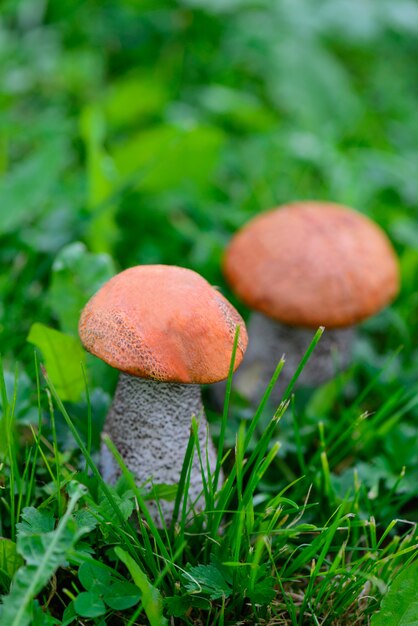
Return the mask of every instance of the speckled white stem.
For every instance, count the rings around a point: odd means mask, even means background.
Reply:
[[[184,457],[190,434],[192,415],[199,420],[199,438],[203,463],[206,467],[206,449],[211,472],[214,472],[216,465],[216,453],[208,432],[207,423],[201,398],[200,386],[168,383],[142,379],[121,373],[114,398],[107,417],[104,431],[110,436],[131,472],[135,475],[138,485],[142,485],[151,479],[153,484],[178,484]],[[195,510],[202,509],[204,502],[202,493],[202,476],[199,461],[195,450],[188,495],[189,503],[193,503]],[[101,471],[106,482],[114,483],[120,474],[117,464],[104,443],[101,450]],[[160,504],[166,523],[170,522],[175,502],[160,500]],[[149,509],[156,523],[160,524],[159,512],[154,502],[149,502]],[[151,490],[151,483],[144,487]]]
[[[315,334],[315,330],[284,325],[260,313],[256,312],[251,315],[248,327],[249,342],[244,360],[234,377],[234,388],[252,404],[256,405],[261,399],[281,357],[285,354],[285,364],[270,398],[271,402],[277,404],[295,372],[304,354],[308,348]],[[332,378],[337,373],[349,365],[351,348],[355,334],[354,327],[342,329],[325,330],[297,382],[297,386],[317,386]],[[216,404],[222,403],[225,386],[219,382],[214,393]]]

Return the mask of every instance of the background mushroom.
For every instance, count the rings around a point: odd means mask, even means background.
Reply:
[[[232,289],[245,304],[256,311],[251,317],[248,329],[250,342],[244,365],[234,380],[234,386],[245,397],[254,402],[259,400],[282,354],[286,353],[286,364],[281,376],[275,399],[289,381],[313,337],[313,330],[325,325],[326,330],[299,380],[306,384],[317,385],[332,377],[337,367],[342,368],[349,362],[354,325],[378,312],[394,298],[399,288],[399,274],[397,258],[387,236],[373,221],[350,208],[325,202],[304,201],[282,206],[254,218],[233,237],[224,257],[224,274]]]
[[[201,399],[200,384],[220,381],[228,376],[236,328],[240,324],[240,331],[235,363],[235,369],[240,363],[246,348],[247,338],[244,322],[229,302],[203,278],[191,270],[173,266],[150,265],[130,268],[113,277],[89,301],[82,312],[79,324],[79,333],[85,348],[121,372],[114,399],[106,420],[105,428],[139,483],[176,484],[179,479],[184,455],[190,434],[191,419],[193,415],[200,419],[199,438],[203,459],[207,447],[210,468],[213,473],[216,463],[216,454],[212,443],[207,434],[207,425]],[[110,452],[103,445],[101,456],[101,467],[105,481],[114,482],[120,473]],[[196,502],[202,490],[201,467],[195,454],[192,471],[189,496],[191,502]],[[160,501],[164,519],[169,520],[173,507],[173,502]],[[156,504],[151,508],[155,519],[159,521]]]

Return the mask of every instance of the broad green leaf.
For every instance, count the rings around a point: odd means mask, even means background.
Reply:
[[[0,182],[1,209],[0,214],[0,234],[8,233],[22,226],[47,212],[51,195],[60,175],[65,163],[66,146],[60,141],[53,141],[48,144],[15,167],[11,172],[4,176]]]
[[[224,141],[223,133],[218,128],[207,126],[199,126],[186,130],[167,125],[162,125],[142,132],[114,146],[112,154],[118,170],[123,177],[137,177],[137,186],[139,190],[154,192],[162,191],[172,187],[177,187],[185,182],[200,186],[207,185],[218,161],[220,149]]]
[[[33,607],[33,600],[47,583],[58,568],[66,563],[67,554],[75,545],[82,534],[88,532],[88,528],[83,529],[75,526],[71,516],[78,501],[84,494],[86,490],[78,484],[69,499],[67,510],[55,530],[41,535],[19,535],[17,543],[18,551],[29,557],[30,563],[18,569],[13,579],[10,594],[3,598],[3,611],[2,615],[3,623],[9,626],[26,626],[32,621]]]
[[[91,590],[94,586],[99,584],[105,586],[106,586],[110,583],[111,575],[109,571],[104,567],[89,561],[82,564],[79,569],[78,574],[79,579],[81,583],[86,590]]]
[[[247,588],[247,595],[252,603],[264,606],[266,606],[270,604],[276,596],[275,584],[277,584],[277,580],[272,577],[268,577],[261,580],[257,580],[253,590]]]
[[[104,597],[105,603],[112,609],[120,611],[131,607],[138,603],[141,597],[141,594],[137,586],[131,583],[122,581],[115,583],[109,587]]]
[[[74,600],[74,606],[77,614],[83,617],[91,618],[100,616],[106,613],[106,608],[104,603],[100,596],[99,596],[93,592],[89,591],[80,593]]]
[[[110,124],[117,126],[128,124],[141,121],[145,117],[160,111],[168,99],[168,94],[164,83],[155,79],[153,76],[131,74],[122,78],[111,84],[102,102],[102,106],[107,120]]]
[[[170,616],[178,617],[182,617],[190,607],[190,596],[173,596],[171,597],[167,597],[164,599],[164,603]]]
[[[66,608],[63,614],[62,619],[62,626],[68,626],[73,623],[76,619],[77,615],[75,610],[74,603],[75,602],[71,601]]]
[[[11,540],[4,538],[0,538],[0,590],[5,591],[7,590],[11,579],[20,566],[23,565],[23,560],[17,551],[16,544]]]
[[[82,242],[75,242],[62,249],[55,259],[52,268],[52,277],[48,295],[48,300],[53,313],[58,317],[62,331],[71,334],[77,334],[77,329],[80,312],[90,297],[108,280],[117,272],[112,259],[108,254],[90,253]]]
[[[78,339],[64,334],[56,330],[39,323],[32,324],[32,326],[27,340],[41,350],[48,375],[55,386],[59,395],[62,400],[77,401],[84,389],[84,382],[81,364],[85,363],[85,354]]]
[[[231,587],[221,571],[214,564],[202,565],[204,564],[188,568],[187,573],[183,575],[183,579],[185,582],[185,586],[189,592],[207,594],[211,599],[226,598],[230,596],[232,592]]]
[[[382,601],[380,612],[373,616],[371,622],[372,626],[417,626],[418,622],[418,559],[413,564],[402,570],[394,579]]]
[[[151,584],[148,578],[141,568],[127,552],[118,547],[114,550],[118,557],[125,565],[129,571],[137,587],[141,590],[142,596],[142,603],[146,614],[151,626],[167,626],[167,620],[163,615],[163,599],[158,589]]]
[[[256,98],[254,94],[247,91],[236,90],[222,85],[215,84],[199,90],[198,97],[200,105],[214,115],[221,117],[237,126],[253,131],[264,130],[275,127],[277,123],[277,114],[269,108],[265,106]]]
[[[167,597],[164,599],[164,603],[170,616],[181,617],[192,607],[205,610],[210,610],[211,606],[210,600],[201,596],[195,595],[187,595],[183,596],[177,596]]]
[[[116,204],[107,201],[118,185],[118,178],[112,158],[105,150],[104,145],[106,130],[103,114],[98,107],[89,106],[85,108],[81,116],[81,132],[85,143],[87,156],[88,190],[87,205],[92,216],[87,229],[86,238],[92,249],[96,252],[109,252],[112,248],[117,230],[115,220]]]

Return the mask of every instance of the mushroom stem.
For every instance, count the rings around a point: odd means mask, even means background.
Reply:
[[[149,482],[145,487],[149,491],[153,485],[164,484],[174,485],[178,483],[190,434],[192,415],[199,421],[199,440],[204,468],[206,468],[206,454],[212,474],[216,466],[217,456],[212,442],[208,434],[208,428],[201,398],[200,385],[170,383],[144,379],[121,373],[114,398],[106,420],[105,431],[111,438],[139,485]],[[197,510],[202,509],[204,502],[202,492],[202,474],[198,457],[195,450],[191,474],[187,501]],[[120,474],[117,464],[106,446],[102,443],[101,456],[101,468],[104,480],[114,484]],[[169,523],[173,512],[174,501],[159,500],[165,522]],[[157,505],[153,502],[149,502],[149,509],[157,525],[161,523]]]
[[[290,381],[313,338],[315,330],[282,324],[260,313],[256,312],[251,315],[248,327],[249,343],[245,358],[241,367],[234,376],[234,387],[239,393],[253,404],[258,403],[261,399],[280,359],[284,353],[286,362],[271,396],[271,401],[278,402]],[[324,383],[349,364],[351,348],[355,334],[353,326],[348,328],[326,330],[298,379],[298,383],[307,386],[315,386]]]

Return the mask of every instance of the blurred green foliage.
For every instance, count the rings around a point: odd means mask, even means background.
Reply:
[[[257,212],[294,199],[319,198],[349,204],[375,219],[390,236],[399,254],[403,279],[401,295],[393,306],[363,325],[350,375],[311,396],[303,421],[305,448],[316,445],[318,419],[330,422],[386,368],[358,409],[374,411],[391,397],[416,384],[418,369],[418,112],[416,86],[418,51],[418,5],[412,0],[211,0],[3,0],[0,27],[0,264],[0,337],[2,354],[10,371],[18,360],[31,372],[34,347],[25,341],[34,322],[49,325],[70,336],[56,335],[57,343],[75,338],[78,313],[89,296],[114,272],[139,263],[168,263],[192,267],[218,286],[247,315],[226,286],[221,275],[221,254],[232,233]],[[407,408],[389,430],[357,447],[359,467],[374,494],[384,480],[390,489],[406,462],[413,469],[417,450],[405,444],[416,439],[417,406],[403,398]],[[93,391],[111,392],[115,376],[96,365],[88,368]],[[292,427],[283,423],[283,456],[292,452]],[[335,488],[343,490],[351,468],[339,467]],[[30,338],[38,347],[48,339],[34,335],[32,329]],[[232,420],[229,444],[233,445],[236,426]],[[82,380],[71,396],[78,397]]]

